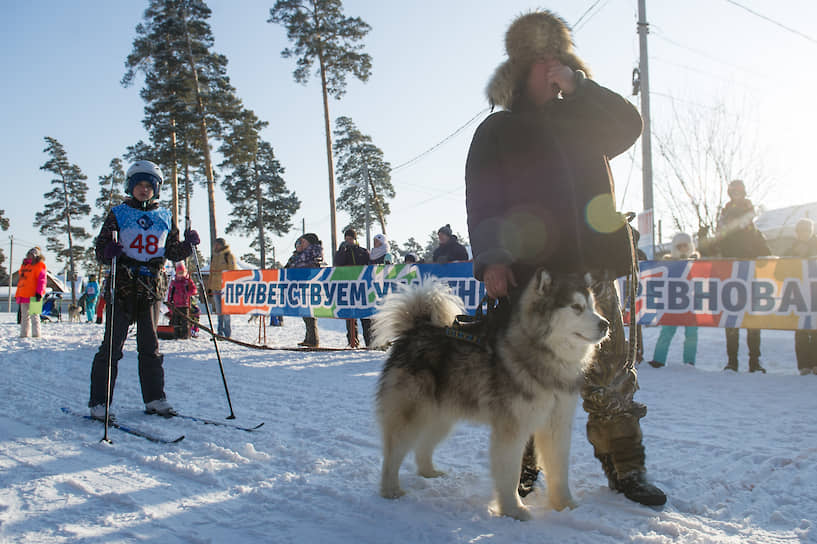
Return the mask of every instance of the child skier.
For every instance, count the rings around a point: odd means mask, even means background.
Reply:
[[[96,306],[100,289],[95,275],[90,275],[84,291],[85,299],[85,305],[87,320],[88,324],[94,322]]]
[[[158,277],[163,271],[165,259],[180,261],[188,257],[200,240],[195,230],[188,230],[180,243],[178,229],[171,225],[170,211],[160,207],[157,201],[163,177],[157,165],[149,161],[139,159],[127,170],[127,194],[131,197],[111,210],[104,222],[95,245],[96,257],[102,263],[109,266],[115,258],[116,268],[104,294],[107,300],[105,333],[102,343],[92,362],[89,406],[92,418],[105,418],[106,401],[111,402],[118,368],[129,326],[135,321],[137,328],[138,367],[145,412],[170,417],[176,413],[165,398],[164,385],[163,355],[159,353],[153,304],[163,296],[157,292]],[[110,369],[110,391],[105,391]]]
[[[191,338],[191,325],[189,321],[191,301],[192,297],[197,294],[196,286],[189,276],[184,262],[178,262],[175,266],[176,275],[170,284],[168,296],[168,302],[171,312],[170,322],[174,329],[176,338],[187,339]]]

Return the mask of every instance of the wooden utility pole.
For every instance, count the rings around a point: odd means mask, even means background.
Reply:
[[[653,180],[651,148],[650,99],[648,63],[647,38],[649,31],[649,26],[646,20],[646,0],[638,0],[638,18],[637,29],[639,37],[640,60],[639,65],[639,87],[641,98],[641,113],[643,120],[642,147],[642,171],[643,205],[644,211],[650,218],[654,217]],[[652,247],[654,254],[655,238],[654,219],[652,219],[649,228]]]

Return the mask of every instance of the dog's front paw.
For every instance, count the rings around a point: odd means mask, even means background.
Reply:
[[[500,513],[501,515],[511,517],[516,519],[520,521],[527,521],[531,519],[531,515],[529,510],[525,505],[516,506],[501,508]]]
[[[383,498],[392,499],[396,499],[402,497],[406,493],[398,486],[384,486],[381,485],[380,494]]]
[[[419,475],[425,478],[436,478],[440,477],[445,476],[446,473],[432,468],[433,469],[417,470]]]
[[[572,510],[576,508],[578,504],[570,495],[563,497],[549,497],[550,504],[553,509],[557,511],[561,511],[567,508]]]

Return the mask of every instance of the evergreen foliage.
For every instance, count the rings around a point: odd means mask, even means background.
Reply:
[[[124,193],[126,187],[125,172],[121,158],[113,158],[110,163],[110,171],[107,175],[99,176],[100,193],[95,202],[95,208],[98,212],[90,218],[93,229],[99,229],[112,208],[124,201],[126,197]]]
[[[226,159],[219,165],[229,171],[222,183],[228,202],[232,205],[231,220],[226,229],[227,233],[238,232],[252,237],[251,246],[260,253],[260,267],[265,268],[267,252],[272,249],[271,232],[280,235],[288,233],[292,226],[292,216],[300,207],[301,202],[294,193],[289,191],[282,176],[284,169],[275,157],[272,146],[260,138],[260,130],[269,124],[259,120],[252,110],[244,110],[232,125],[229,137],[225,139],[220,151]]]
[[[333,146],[337,162],[338,184],[342,188],[337,202],[338,208],[348,212],[351,218],[350,225],[357,230],[363,230],[367,222],[379,221],[381,232],[386,233],[386,218],[390,212],[389,199],[394,198],[395,191],[390,178],[391,166],[384,158],[382,150],[373,144],[370,136],[362,134],[349,117],[340,117],[336,119],[335,140]]]
[[[421,259],[425,259],[430,258],[430,254],[426,255],[423,247],[414,237],[410,237],[407,242],[405,242],[402,249],[399,254],[403,258],[408,252],[413,252]]]
[[[239,111],[240,103],[226,73],[228,61],[226,57],[212,51],[214,40],[208,21],[211,11],[203,0],[152,0],[144,13],[143,22],[137,25],[133,49],[126,61],[126,72],[122,80],[124,86],[132,85],[137,72],[143,72],[145,79],[140,94],[146,104],[143,123],[150,134],[154,154],[152,159],[162,167],[169,191],[165,198],[174,194],[179,172],[184,172],[189,204],[190,180],[196,177],[194,172],[202,173],[208,189],[211,246],[217,234],[215,218],[214,174],[210,158],[209,138],[222,136],[224,127]],[[178,197],[170,206],[175,215],[177,209]]]
[[[337,247],[334,178],[328,96],[340,99],[346,92],[347,74],[351,73],[361,81],[367,81],[371,73],[371,56],[363,51],[361,41],[372,28],[359,17],[347,17],[343,15],[341,0],[277,0],[270,12],[270,17],[267,22],[279,24],[286,28],[288,38],[294,45],[283,50],[282,58],[296,57],[296,68],[292,75],[297,83],[306,84],[313,66],[317,63],[316,73],[320,78],[324,112],[331,229],[331,247]]]
[[[39,168],[55,175],[51,182],[54,188],[43,196],[46,201],[43,211],[35,213],[34,227],[39,227],[39,232],[46,237],[47,249],[55,253],[57,262],[68,262],[68,273],[71,278],[76,274],[76,263],[84,260],[85,247],[74,242],[91,239],[91,235],[79,223],[81,218],[90,214],[90,205],[86,203],[88,184],[84,181],[88,178],[77,165],[70,163],[64,148],[54,137],[44,137],[47,145],[44,151],[50,158]],[[76,304],[76,293],[72,286],[72,302]],[[67,247],[63,239],[63,236],[67,236]]]

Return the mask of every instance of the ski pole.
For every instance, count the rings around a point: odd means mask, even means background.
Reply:
[[[214,343],[215,351],[219,366],[228,404],[230,411],[230,415],[225,419],[236,419],[231,402],[230,395],[218,346],[217,335],[215,334],[208,300],[206,287],[204,283],[199,264],[196,248],[194,246],[193,254],[200,286],[204,295],[203,297],[213,343]]]
[[[113,256],[111,266],[111,279],[109,284],[110,298],[110,318],[106,320],[106,330],[108,338],[109,346],[107,373],[105,416],[104,435],[101,441],[113,443],[108,436],[111,394],[112,358],[113,347],[115,296],[117,256]],[[118,242],[118,232],[112,231],[112,240],[114,243]]]

